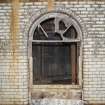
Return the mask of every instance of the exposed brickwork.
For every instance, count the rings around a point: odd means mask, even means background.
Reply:
[[[18,40],[18,51],[15,52],[15,53],[18,58],[18,63],[15,64],[17,68],[15,69],[17,70],[12,69],[13,64],[12,53],[11,43],[10,24],[10,15],[11,9],[10,4],[0,4],[0,39],[5,43],[7,43],[3,45],[0,41],[0,45],[1,46],[0,53],[0,104],[14,104],[12,105],[19,104],[27,104],[28,100],[28,79],[27,75],[28,71],[27,66],[27,50],[26,48],[27,44],[27,40],[22,38],[24,36],[19,35]]]
[[[82,39],[83,45],[83,95],[83,99],[89,102],[90,103],[105,103],[105,51],[105,2],[103,1],[79,1],[81,2],[75,1],[76,2],[71,1],[73,2],[64,2],[60,3],[58,2],[54,4],[58,7],[70,9],[77,17],[81,19],[80,23],[82,27],[84,33]],[[10,35],[10,19],[11,5],[9,4],[3,4],[5,3],[0,4],[0,104],[14,104],[12,105],[19,104],[27,104],[29,99],[28,90],[29,92],[28,88],[29,80],[28,82],[29,77],[28,60],[28,50],[27,41],[28,37],[27,33],[28,29],[30,22],[30,17],[38,11],[38,10],[43,9],[47,7],[47,3],[43,2],[44,3],[37,2],[35,3],[28,3],[26,4],[22,3],[19,12],[20,10],[20,32],[18,38],[18,50],[16,53],[18,57],[17,69],[16,73],[17,75],[15,78],[14,75],[15,75],[13,71],[10,66],[12,61],[11,51],[10,42],[11,42]],[[84,30],[84,28],[82,24],[84,24],[85,28]]]

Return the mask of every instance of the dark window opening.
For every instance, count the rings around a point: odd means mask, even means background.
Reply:
[[[67,31],[64,33],[64,37],[66,37],[72,39],[76,39],[77,37],[77,32],[75,28],[73,27],[75,26],[70,26],[72,27],[69,27]]]
[[[47,38],[45,36],[43,31],[42,31],[40,27],[37,27],[35,31],[34,30],[34,34],[33,39],[36,40],[46,40]]]
[[[76,40],[78,35],[76,30],[73,25],[69,26],[66,26],[64,21],[62,20],[60,20],[57,24],[54,18],[51,18],[41,22],[36,28],[34,32],[32,46],[33,67],[33,82],[34,86],[36,84],[40,85],[41,84],[78,84],[78,69],[79,59],[78,61],[79,55],[79,49],[78,42],[74,41],[76,42],[70,41],[74,39]]]
[[[42,22],[41,25],[43,28],[47,33],[54,32],[55,30],[54,18],[49,18],[51,19],[48,19]]]
[[[33,63],[34,61],[33,66],[33,83],[36,84],[40,84],[38,83],[43,84],[71,84],[72,82],[72,71],[73,67],[71,66],[76,66],[77,59],[76,58],[78,57],[74,57],[75,59],[75,64],[72,64],[72,58],[73,58],[71,54],[72,50],[72,46],[76,47],[76,44],[75,43],[71,44],[57,43],[50,43],[50,44],[48,43],[44,44],[46,43],[37,44],[33,43]],[[76,52],[74,56],[77,56],[77,54]]]
[[[62,20],[59,22],[59,30],[66,30],[66,28],[67,28]]]

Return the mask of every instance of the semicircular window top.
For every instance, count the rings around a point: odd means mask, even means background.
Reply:
[[[34,31],[32,43],[32,49],[33,67],[33,85],[39,84],[73,84],[77,85],[79,80],[78,77],[79,71],[79,67],[80,45],[80,37],[79,33],[74,24],[75,22],[72,20],[67,18],[70,18],[65,16],[65,17],[54,15],[56,16],[51,17],[39,22],[34,29]]]

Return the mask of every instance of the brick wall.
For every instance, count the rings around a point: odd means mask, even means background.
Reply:
[[[105,2],[103,1],[77,1],[67,2],[58,3],[60,2],[55,3],[56,6],[62,8],[70,9],[77,17],[81,18],[82,22],[85,25],[82,28],[85,34],[83,34],[82,42],[83,44],[83,95],[83,99],[89,102],[90,103],[105,103],[105,69],[104,71],[105,65],[105,14]],[[31,15],[36,13],[39,10],[43,8],[43,9],[47,7],[47,3],[43,2],[44,3],[37,2],[35,3],[21,3],[20,12],[20,32],[18,38],[17,37],[18,43],[18,49],[16,53],[18,58],[17,67],[15,71],[11,68],[12,64],[12,58],[10,32],[10,18],[11,6],[10,4],[6,4],[4,3],[0,4],[0,104],[14,104],[12,105],[19,104],[27,104],[29,100],[29,91],[28,87],[29,81],[28,82],[29,77],[28,60],[27,41],[28,37],[27,32],[27,28],[29,24]]]
[[[3,105],[7,104],[7,105],[11,104],[15,105],[16,104],[27,104],[28,100],[28,70],[27,49],[27,41],[26,37],[28,36],[25,36],[20,33],[18,38],[15,38],[19,41],[17,42],[16,40],[18,46],[17,50],[18,51],[14,52],[18,58],[17,64],[16,62],[15,65],[15,71],[14,68],[13,60],[12,56],[13,54],[11,45],[12,39],[11,41],[10,26],[10,20],[11,8],[10,4],[0,4],[0,104]]]

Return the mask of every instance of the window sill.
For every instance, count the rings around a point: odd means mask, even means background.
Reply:
[[[79,85],[33,85],[32,88],[35,89],[59,89],[57,88],[62,89],[81,89],[83,87]]]

